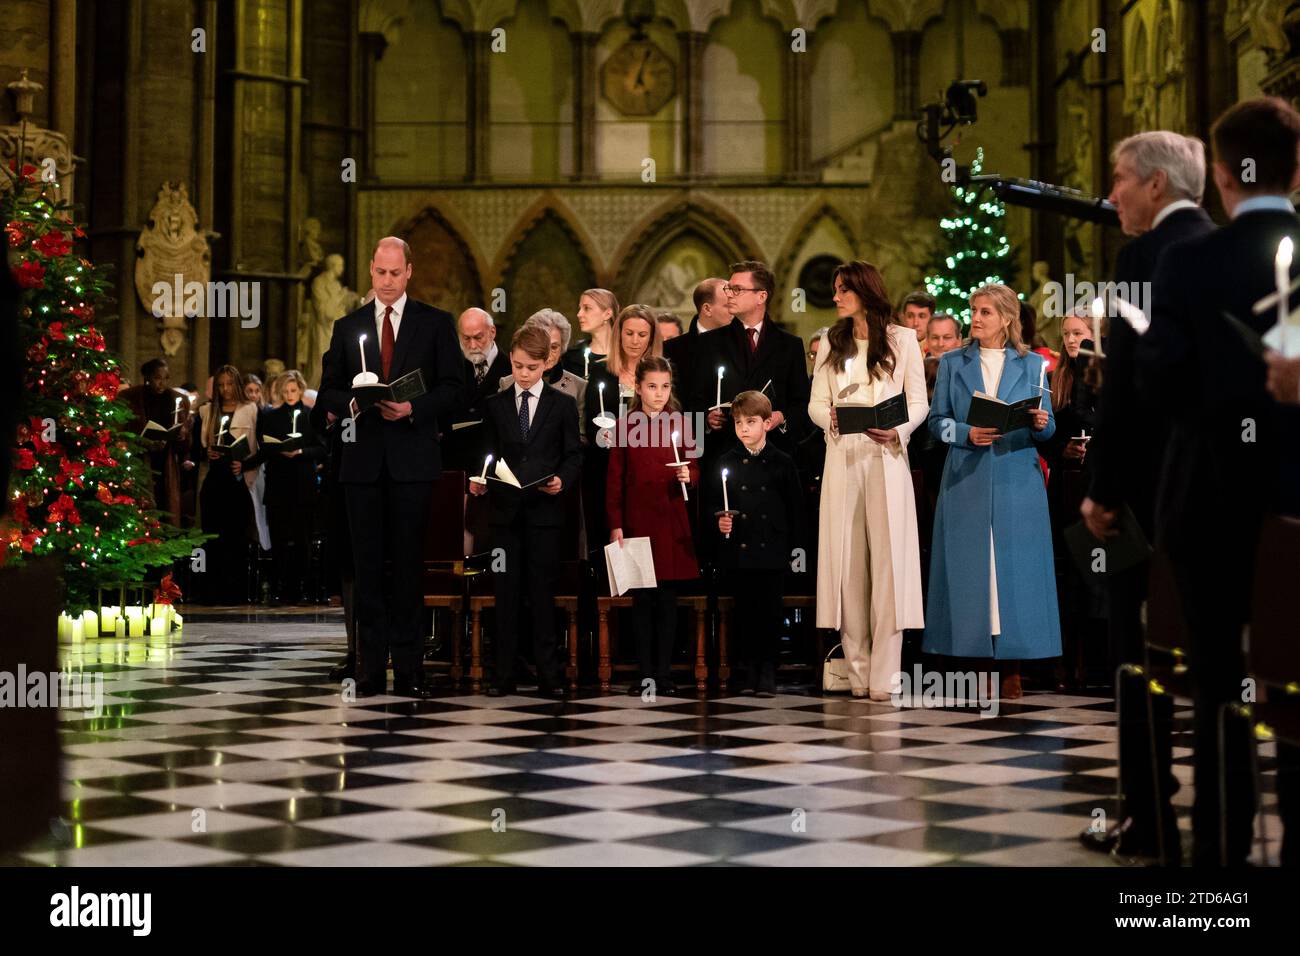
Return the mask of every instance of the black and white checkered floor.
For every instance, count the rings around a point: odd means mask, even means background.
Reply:
[[[343,651],[337,624],[261,623],[187,623],[183,638],[165,642],[93,642],[64,649],[68,667],[104,674],[105,715],[88,719],[79,710],[62,714],[66,808],[47,838],[2,863],[74,865],[632,865],[1114,865],[1079,846],[1077,835],[1097,813],[1114,814],[1116,732],[1111,705],[1105,698],[1035,694],[1002,705],[996,718],[956,709],[909,709],[831,696],[660,698],[586,695],[561,703],[523,695],[496,699],[451,691],[429,702],[381,696],[346,705],[326,675]],[[1191,751],[1177,740],[1178,807],[1185,829],[1191,801]],[[1271,753],[1266,752],[1265,819],[1276,841]]]

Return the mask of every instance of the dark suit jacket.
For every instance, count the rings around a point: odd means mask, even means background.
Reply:
[[[1137,413],[1139,408],[1135,356],[1139,335],[1122,319],[1112,320],[1104,345],[1106,355],[1104,381],[1097,411],[1096,432],[1089,444],[1087,460],[1091,473],[1090,497],[1111,510],[1127,503],[1148,535],[1153,533],[1154,496],[1160,464],[1172,425],[1167,418]],[[1136,284],[1152,282],[1160,254],[1172,244],[1211,233],[1216,226],[1202,208],[1176,210],[1158,225],[1124,245],[1117,258],[1113,280],[1133,289]]]
[[[344,442],[339,481],[343,483],[376,482],[385,468],[390,479],[399,482],[433,482],[440,476],[439,417],[448,414],[464,392],[463,361],[451,314],[408,297],[397,337],[389,379],[393,380],[420,368],[427,392],[412,402],[412,415],[396,421],[385,421],[376,407],[363,411],[355,423],[354,441]],[[349,418],[352,379],[362,370],[357,340],[364,332],[367,368],[379,375],[382,367],[373,301],[335,322],[330,347],[324,357],[322,378],[317,403],[342,418]]]
[[[486,452],[495,456],[488,475],[493,473],[496,461],[504,459],[522,486],[545,476],[558,474],[564,487],[560,495],[548,495],[535,486],[521,491],[495,479],[488,480],[490,520],[493,525],[508,525],[521,515],[526,524],[535,527],[562,527],[565,514],[564,498],[578,481],[582,466],[582,451],[579,437],[576,402],[572,397],[547,384],[543,389],[535,409],[531,409],[528,437],[524,439],[520,434],[513,387],[491,396],[483,402]]]
[[[686,384],[691,381],[692,369],[692,362],[698,351],[699,340],[702,333],[699,328],[699,318],[697,313],[685,333],[663,343],[663,356],[669,360],[673,367],[674,390],[680,403],[687,401]]]
[[[780,328],[769,314],[764,320],[756,352],[751,355],[742,321],[735,317],[729,325],[700,334],[693,365],[686,410],[701,411],[714,406],[717,393],[717,368],[723,367],[722,402],[728,402],[741,391],[762,389],[771,380],[766,392],[774,409],[782,412],[786,420],[785,432],[777,428],[768,433],[768,440],[793,457],[796,447],[811,427],[808,412],[810,389],[802,339]],[[719,431],[710,433],[706,442],[706,457],[711,459],[736,443],[734,431],[729,425]]]
[[[449,414],[440,418],[443,467],[475,473],[479,472],[485,454],[482,425],[473,426],[453,431],[453,426],[459,422],[481,420],[483,416],[483,402],[491,395],[499,391],[501,378],[512,373],[508,354],[498,344],[498,352],[480,384],[475,381],[473,365],[467,359],[463,361],[464,389],[456,408]]]
[[[1173,556],[1193,561],[1214,561],[1222,570],[1222,586],[1214,598],[1244,613],[1259,523],[1266,510],[1300,515],[1300,470],[1297,466],[1297,446],[1300,442],[1300,410],[1280,407],[1265,391],[1265,366],[1221,313],[1226,310],[1262,334],[1276,322],[1276,309],[1254,316],[1252,304],[1275,289],[1273,261],[1281,236],[1300,237],[1300,223],[1294,213],[1262,210],[1243,214],[1221,229],[1167,248],[1161,257],[1154,278],[1152,326],[1138,343],[1138,367],[1144,403],[1167,409],[1173,423],[1156,500],[1156,537]]]

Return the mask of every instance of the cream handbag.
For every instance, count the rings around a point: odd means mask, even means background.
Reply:
[[[848,663],[842,652],[842,645],[838,644],[828,652],[824,661],[822,679],[823,691],[841,693],[850,691],[849,670]],[[841,656],[833,657],[836,651],[841,651]]]

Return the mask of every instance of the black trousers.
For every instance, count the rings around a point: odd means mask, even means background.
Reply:
[[[731,656],[734,662],[751,668],[776,663],[784,612],[783,597],[784,569],[765,570],[731,570],[726,577],[727,588],[734,601],[731,634]]]
[[[675,581],[662,581],[654,588],[641,588],[633,591],[632,620],[637,653],[639,672],[637,683],[646,678],[651,678],[658,684],[671,683],[672,654],[676,636],[678,587]]]
[[[1237,567],[1226,573],[1221,563],[1205,556],[1253,554],[1253,548],[1236,547],[1232,550],[1213,547],[1211,542],[1204,548],[1184,548],[1169,551],[1189,633],[1190,669],[1194,702],[1195,754],[1193,824],[1194,866],[1220,866],[1222,844],[1226,844],[1228,866],[1241,865],[1247,859],[1253,834],[1254,782],[1250,766],[1250,728],[1244,720],[1227,715],[1222,748],[1219,739],[1219,710],[1222,705],[1241,702],[1246,667],[1241,645],[1250,568]],[[1226,808],[1220,798],[1219,778],[1221,760],[1226,774]],[[1220,823],[1221,814],[1226,820],[1226,833]]]
[[[274,496],[268,491],[265,503],[271,541],[274,573],[274,595],[281,597],[301,598],[309,562],[314,512],[314,490],[312,486],[296,483],[293,487],[276,489]]]
[[[561,687],[561,674],[556,655],[554,600],[554,582],[560,559],[561,529],[557,527],[530,527],[517,517],[512,523],[492,527],[492,559],[496,629],[494,637],[495,659],[495,683],[499,686],[514,684],[523,603],[526,599],[529,604],[535,663],[539,682],[549,687]],[[504,561],[504,569],[496,570],[499,561]]]
[[[376,684],[384,681],[390,653],[395,679],[417,679],[422,671],[422,549],[432,488],[432,482],[395,482],[384,473],[376,482],[344,484],[356,577],[357,680]]]
[[[1133,819],[1132,837],[1137,849],[1154,852],[1159,848],[1158,820],[1164,819],[1166,854],[1176,853],[1178,836],[1177,819],[1170,798],[1180,787],[1172,772],[1172,737],[1173,701],[1171,695],[1148,695],[1145,675],[1123,674],[1118,682],[1120,789],[1124,796],[1124,814]],[[1109,577],[1109,634],[1111,674],[1123,663],[1141,663],[1144,659],[1144,632],[1141,621],[1141,605],[1146,598],[1150,566],[1146,561]]]
[[[244,604],[248,599],[248,564],[249,526],[252,519],[253,504],[249,488],[242,476],[231,474],[229,462],[219,460],[211,462],[200,489],[201,531],[218,536],[204,545],[206,557],[206,571],[201,577],[199,590],[208,604]]]

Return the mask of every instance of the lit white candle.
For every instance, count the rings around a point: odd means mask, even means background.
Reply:
[[[296,425],[301,409],[294,409],[291,428],[291,436],[297,436],[297,425]]]
[[[114,638],[121,639],[125,638],[127,633],[126,629],[127,625],[126,619],[122,617],[116,617],[114,624]]]
[[[724,511],[730,511],[727,485],[728,469],[723,468],[721,473],[724,504]]]
[[[603,395],[605,388],[605,381],[598,382],[599,403],[600,411],[600,418],[603,419],[606,417],[605,412],[605,408],[603,402]]]
[[[164,636],[167,632],[167,619],[163,616],[156,616],[151,618],[150,627],[150,636]]]
[[[1290,236],[1284,236],[1279,242],[1275,259],[1275,274],[1278,297],[1278,321],[1281,328],[1281,343],[1283,355],[1287,354],[1286,347],[1289,301],[1290,273],[1294,250],[1293,241]]]
[[[87,610],[82,613],[83,629],[84,635],[89,638],[94,638],[99,636],[99,630],[98,615],[92,610]]]
[[[217,437],[217,444],[220,445],[222,436],[226,433],[228,423],[231,417],[227,415],[222,415],[219,431]]]
[[[671,436],[674,454],[674,464],[680,467],[683,463],[681,462],[678,450],[679,432],[674,430]],[[682,488],[684,500],[690,500],[686,481],[680,482]]]
[[[486,480],[486,475],[489,465],[493,458],[494,457],[490,454],[485,457],[485,459],[482,471],[479,477],[479,480],[485,482]]]
[[[367,369],[364,348],[364,344],[368,335],[363,333],[359,337],[359,347],[362,371],[361,374],[363,375],[367,374]]]
[[[71,626],[70,639],[72,643],[81,643],[84,637],[83,626],[83,619],[80,617],[74,617],[71,622]]]
[[[591,352],[590,346],[584,349],[584,379],[589,378],[589,364]]]
[[[144,623],[145,619],[142,613],[137,613],[130,616],[128,623],[128,631],[129,637],[144,637]],[[140,611],[137,607],[136,611]]]
[[[1046,359],[1040,364],[1040,378],[1038,386],[1040,393],[1044,390],[1045,385]]]
[[[179,425],[180,421],[179,422],[180,411],[182,403],[182,398],[177,397],[175,401],[174,421],[173,425]]]
[[[1099,296],[1093,299],[1091,311],[1092,321],[1092,336],[1094,344],[1094,352],[1097,357],[1104,357],[1102,349],[1101,326],[1101,321],[1104,314],[1104,305],[1103,301]]]
[[[718,374],[716,394],[715,407],[721,407],[721,391],[724,372],[724,367],[718,367]]]

